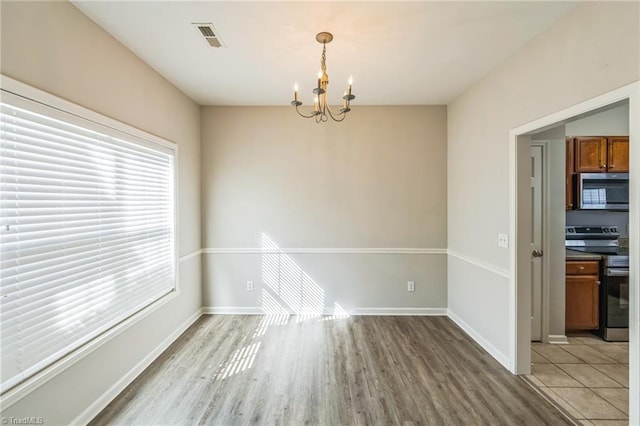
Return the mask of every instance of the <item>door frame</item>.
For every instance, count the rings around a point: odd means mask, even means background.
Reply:
[[[549,140],[532,140],[529,147],[538,146],[542,147],[542,154],[541,158],[542,164],[542,231],[542,247],[543,255],[541,259],[542,266],[541,303],[541,341],[549,344],[550,340],[549,332],[550,328],[549,323],[550,319],[550,302],[549,298],[550,286],[550,272],[549,255],[551,251],[549,243],[549,198],[550,194],[549,161]]]
[[[529,311],[530,283],[524,258],[530,256],[528,239],[522,230],[523,224],[530,225],[530,212],[518,205],[520,201],[518,186],[523,177],[517,178],[525,166],[522,162],[522,150],[529,147],[532,132],[559,124],[574,117],[620,101],[629,100],[630,169],[629,231],[630,253],[635,254],[630,257],[629,358],[630,381],[629,386],[629,416],[630,424],[640,424],[640,259],[637,255],[640,251],[640,81],[635,82],[510,130],[509,135],[509,228],[513,243],[509,248],[509,266],[510,270],[509,289],[509,301],[510,371],[514,374],[528,374],[530,370],[530,315]]]

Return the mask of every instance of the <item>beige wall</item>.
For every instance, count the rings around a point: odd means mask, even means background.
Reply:
[[[179,146],[178,174],[179,178],[179,254],[184,255],[200,249],[200,185],[199,160],[200,140],[199,109],[197,105],[69,3],[65,2],[3,2],[1,6],[1,73],[7,76],[173,142]],[[3,417],[42,416],[47,424],[68,424],[103,395],[201,307],[200,260],[198,256],[179,265],[182,294],[10,407],[3,407]]]
[[[101,396],[203,305],[215,307],[259,307],[269,284],[265,274],[270,258],[248,251],[261,248],[264,234],[282,248],[307,248],[308,252],[283,255],[285,265],[305,279],[306,288],[321,293],[324,307],[338,303],[345,308],[449,308],[500,354],[508,355],[508,278],[501,272],[509,269],[508,252],[496,246],[496,233],[508,231],[508,129],[639,79],[639,3],[585,3],[453,102],[447,107],[357,107],[343,124],[317,125],[297,117],[291,108],[201,108],[67,2],[0,2],[2,47],[0,73],[179,144],[179,254],[186,255],[202,247],[217,249],[203,256],[203,282],[200,286],[200,256],[180,264],[182,295],[10,407],[3,407],[3,416],[43,416],[48,424],[68,424]],[[461,255],[447,257],[426,250],[448,248]],[[416,280],[416,293],[406,292],[407,280]],[[255,292],[245,292],[246,280],[256,281]],[[200,179],[207,183],[201,190]]]
[[[448,248],[466,256],[473,263],[457,258],[450,263],[448,275],[449,309],[465,321],[496,350],[508,358],[510,345],[509,326],[509,280],[506,276],[489,272],[493,269],[509,271],[509,251],[496,246],[497,233],[509,232],[509,130],[526,123],[637,80],[640,76],[640,60],[639,3],[589,3],[583,4],[535,39],[525,48],[449,105],[448,116]],[[471,299],[470,294],[479,296]]]
[[[566,125],[566,136],[595,136],[599,135],[606,136],[620,136],[629,135],[629,104],[627,102],[613,108],[585,117],[570,121]]]
[[[444,255],[404,253],[389,256],[390,249],[446,249],[446,107],[362,107],[355,108],[345,122],[320,124],[298,117],[293,109],[285,107],[207,107],[202,109],[202,180],[206,183],[203,193],[203,247],[219,251],[204,255],[204,306],[223,306],[256,307],[261,288],[250,294],[245,291],[245,281],[253,279],[258,287],[264,283],[256,256],[227,252],[261,248],[264,234],[281,248],[310,249],[308,254],[291,254],[292,262],[305,265],[302,269],[326,290],[328,307],[335,302],[353,307],[446,308],[446,280]],[[416,280],[417,292],[407,293],[407,280]],[[372,249],[384,252],[380,254],[361,253]],[[332,270],[324,273],[322,263]],[[330,251],[318,256],[317,250]]]

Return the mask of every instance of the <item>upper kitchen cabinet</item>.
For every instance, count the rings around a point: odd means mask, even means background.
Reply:
[[[629,139],[627,135],[620,137],[578,137],[574,138],[575,153],[575,173],[581,173],[615,172],[626,173],[629,169]]]
[[[624,137],[614,137],[608,138],[607,147],[608,145],[607,159],[608,171],[611,172],[629,173],[629,136]]]
[[[606,172],[607,150],[607,138],[601,137],[578,137],[574,139],[575,155],[575,172],[581,173]]]

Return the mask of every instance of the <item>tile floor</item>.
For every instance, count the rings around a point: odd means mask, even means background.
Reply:
[[[527,377],[528,381],[554,401],[567,413],[583,425],[608,426],[628,425],[628,343],[616,342],[606,342],[593,335],[586,334],[569,337],[569,344],[547,344],[532,342],[532,374]]]

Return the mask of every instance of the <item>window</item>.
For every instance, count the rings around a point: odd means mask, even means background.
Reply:
[[[7,92],[3,90],[1,102],[0,157],[0,302],[1,393],[11,388],[173,291],[176,286],[174,191],[174,149],[170,143],[161,144],[134,136]]]

